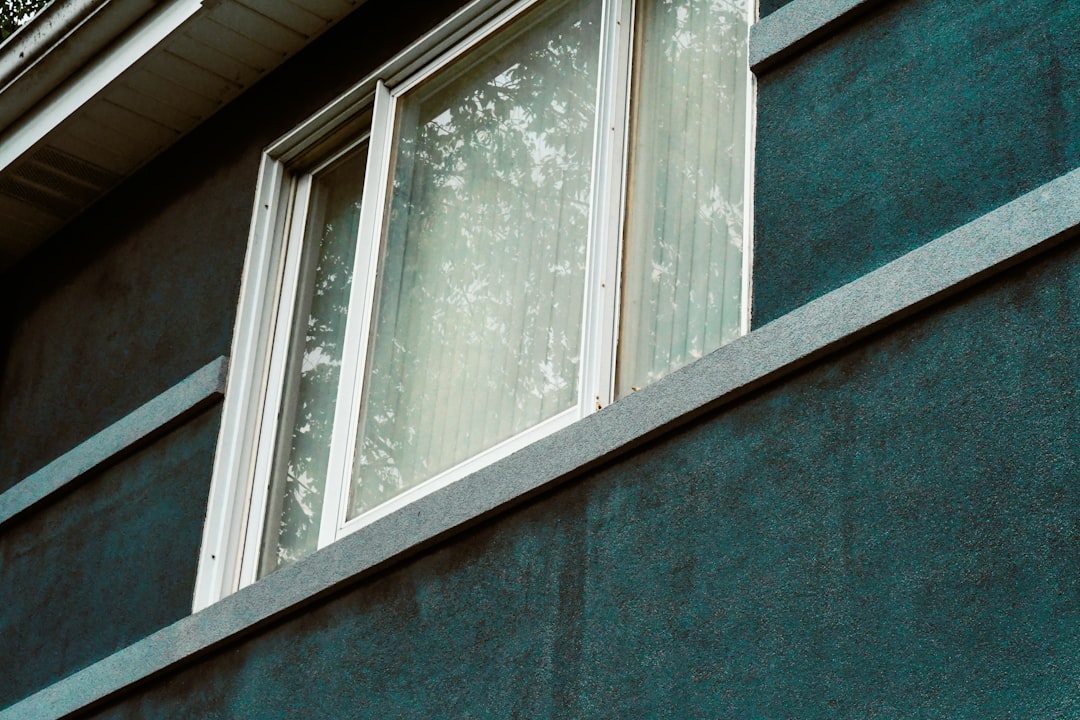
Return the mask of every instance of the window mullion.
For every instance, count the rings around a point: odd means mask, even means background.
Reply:
[[[272,351],[266,379],[266,388],[261,421],[256,444],[250,507],[254,509],[249,515],[243,543],[244,548],[239,577],[239,587],[247,586],[257,579],[260,551],[267,505],[270,479],[275,457],[280,412],[291,345],[289,336],[293,326],[292,317],[296,305],[308,207],[311,198],[312,180],[311,175],[305,175],[294,182],[294,196],[286,223],[288,230],[284,262],[272,337]]]
[[[744,70],[746,77],[747,89],[746,116],[746,142],[743,150],[746,164],[744,168],[743,231],[742,241],[743,245],[741,285],[740,334],[745,335],[751,331],[753,250],[753,222],[754,212],[753,203],[756,130],[756,77],[747,64]],[[747,0],[745,6],[747,26],[752,26],[758,19],[758,0]],[[747,47],[749,44],[749,32],[746,39]]]
[[[613,396],[614,363],[618,317],[618,291],[621,249],[625,165],[629,108],[628,102],[631,60],[633,0],[605,0],[603,12],[594,154],[589,244],[586,277],[585,306],[583,322],[581,404],[582,413],[586,414],[610,403]]]
[[[254,449],[253,442],[259,430],[270,344],[269,339],[274,327],[273,313],[265,311],[277,292],[283,248],[276,240],[277,229],[283,226],[289,184],[281,164],[264,156],[261,164],[244,278],[241,287],[235,335],[232,345],[227,394],[223,405],[221,426],[194,595],[193,610],[198,611],[237,589],[246,525],[249,512]]]
[[[334,541],[344,520],[354,458],[356,435],[363,397],[363,383],[370,339],[384,212],[389,191],[390,159],[394,121],[394,99],[383,82],[379,80],[376,87],[363,195],[357,239],[357,247],[340,377],[318,545],[322,547]]]

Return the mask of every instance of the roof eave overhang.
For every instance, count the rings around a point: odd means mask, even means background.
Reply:
[[[358,6],[364,0],[125,0],[57,0],[0,46],[0,270],[17,261],[123,180]]]

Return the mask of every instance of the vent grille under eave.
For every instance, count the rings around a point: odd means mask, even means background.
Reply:
[[[31,153],[14,167],[0,177],[0,257],[1,270],[65,224],[123,179],[118,174],[45,144]]]
[[[33,153],[12,172],[0,177],[0,193],[29,204],[62,222],[70,219],[121,179],[118,175],[84,160],[67,154],[53,147],[46,146]]]

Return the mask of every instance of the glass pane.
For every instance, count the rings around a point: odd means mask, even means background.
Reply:
[[[740,335],[744,179],[747,85],[745,0],[645,0],[639,4],[631,152],[616,393],[618,397],[645,385],[698,358]]]
[[[259,573],[260,577],[313,552],[317,546],[340,367],[367,154],[366,143],[315,177],[312,188],[294,327],[292,334],[293,351],[288,365],[275,465],[272,475]]]
[[[546,3],[520,17],[400,98],[392,190],[348,516],[354,517],[493,445],[576,405],[597,75],[600,4],[599,0]]]

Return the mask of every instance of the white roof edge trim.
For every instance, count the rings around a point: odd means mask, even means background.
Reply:
[[[167,37],[203,6],[201,0],[175,0],[149,14],[131,27],[120,42],[82,70],[74,74],[47,99],[0,134],[0,171],[7,168],[133,64]],[[19,30],[31,28],[44,18],[39,18]]]
[[[0,44],[0,93],[12,82],[34,65],[41,58],[54,48],[98,8],[106,4],[109,0],[54,0],[45,6],[31,19]]]

